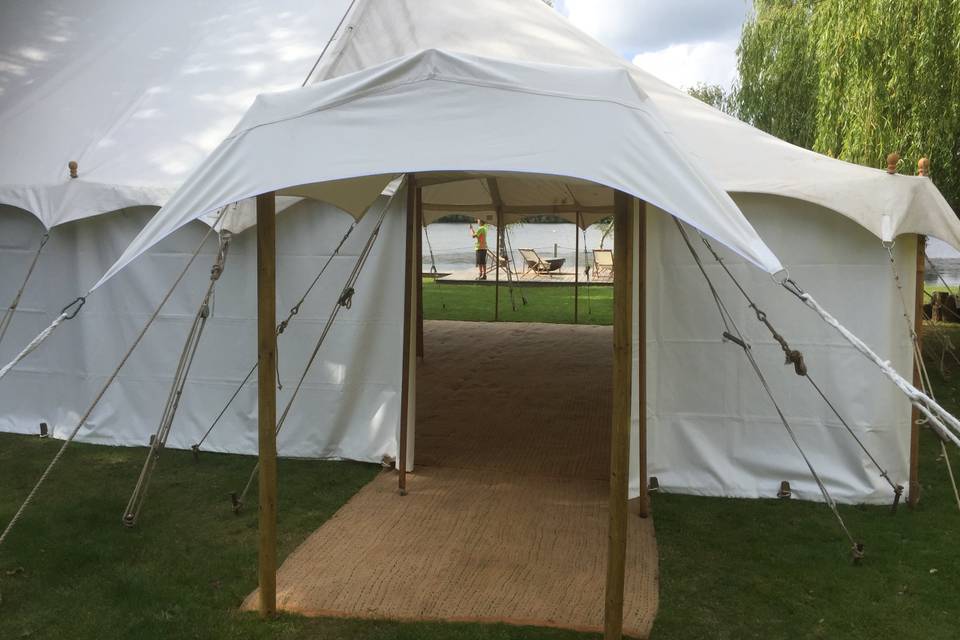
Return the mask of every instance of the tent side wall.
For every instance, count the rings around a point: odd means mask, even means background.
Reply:
[[[396,455],[396,426],[399,414],[400,350],[403,246],[401,208],[391,207],[379,238],[357,284],[352,308],[341,312],[278,440],[281,456],[338,457],[378,462],[384,454]],[[166,239],[90,298],[82,312],[5,378],[0,388],[0,431],[36,434],[42,420],[60,437],[68,434],[202,238],[207,228],[197,221]],[[256,234],[250,231],[235,235],[169,441],[171,448],[189,448],[205,431],[256,359]],[[157,425],[187,332],[204,291],[218,245],[212,236],[148,334],[79,435],[80,440],[113,445],[145,445]],[[55,316],[61,307],[104,271],[143,226],[156,209],[145,208],[104,215],[55,228],[0,352],[4,362]],[[305,200],[278,216],[278,313],[284,318],[344,235],[353,218],[329,206]],[[284,405],[377,217],[375,208],[358,225],[278,344],[282,387],[277,404]],[[213,451],[256,453],[256,377],[236,399],[203,448]],[[43,229],[30,215],[6,207],[0,213],[3,273],[16,275],[25,269]],[[0,299],[6,305],[19,284],[19,276],[0,281]]]
[[[670,217],[653,207],[648,218],[647,376],[649,471],[664,491],[720,496],[774,497],[781,481],[788,480],[798,498],[820,500],[819,491],[738,345],[722,342],[723,324],[704,280]],[[816,205],[784,197],[742,194],[734,199],[767,243],[789,269],[791,276],[909,379],[912,374],[912,351],[886,250],[875,236],[843,217]],[[715,248],[792,348],[802,350],[810,374],[896,482],[908,485],[910,406],[907,400],[867,361],[801,303],[766,276],[714,242]],[[735,317],[802,446],[836,499],[843,502],[891,503],[893,492],[809,383],[784,364],[784,355],[693,231],[692,241],[726,304]],[[912,318],[916,248],[911,235],[895,245],[895,254]],[[638,494],[637,445],[632,445],[632,495]]]

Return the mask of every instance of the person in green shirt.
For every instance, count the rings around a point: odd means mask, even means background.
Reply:
[[[470,228],[471,235],[475,242],[476,264],[479,273],[478,280],[487,280],[487,268],[486,264],[487,260],[487,226],[481,219],[477,219],[477,228],[475,231],[472,224]]]

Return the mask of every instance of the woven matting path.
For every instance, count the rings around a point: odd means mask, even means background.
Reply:
[[[417,470],[408,477],[408,496],[398,496],[395,473],[385,472],[368,484],[285,560],[278,574],[278,604],[281,609],[311,615],[399,619],[499,622],[602,631],[606,554],[611,375],[611,333],[609,328],[559,325],[428,322],[425,328],[426,359],[418,366]],[[625,634],[635,637],[648,637],[658,605],[657,551],[652,520],[630,517],[624,615]],[[255,608],[256,592],[244,604]]]

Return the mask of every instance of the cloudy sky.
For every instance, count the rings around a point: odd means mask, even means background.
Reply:
[[[686,88],[701,82],[729,87],[736,74],[736,49],[741,28],[752,0],[555,0],[555,7],[579,27],[636,64],[676,86]]]

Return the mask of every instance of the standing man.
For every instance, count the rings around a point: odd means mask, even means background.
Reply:
[[[475,231],[471,224],[470,227],[471,237],[475,240],[476,264],[479,274],[477,280],[487,280],[487,269],[486,265],[487,259],[487,225],[478,217],[477,222],[478,227]]]

